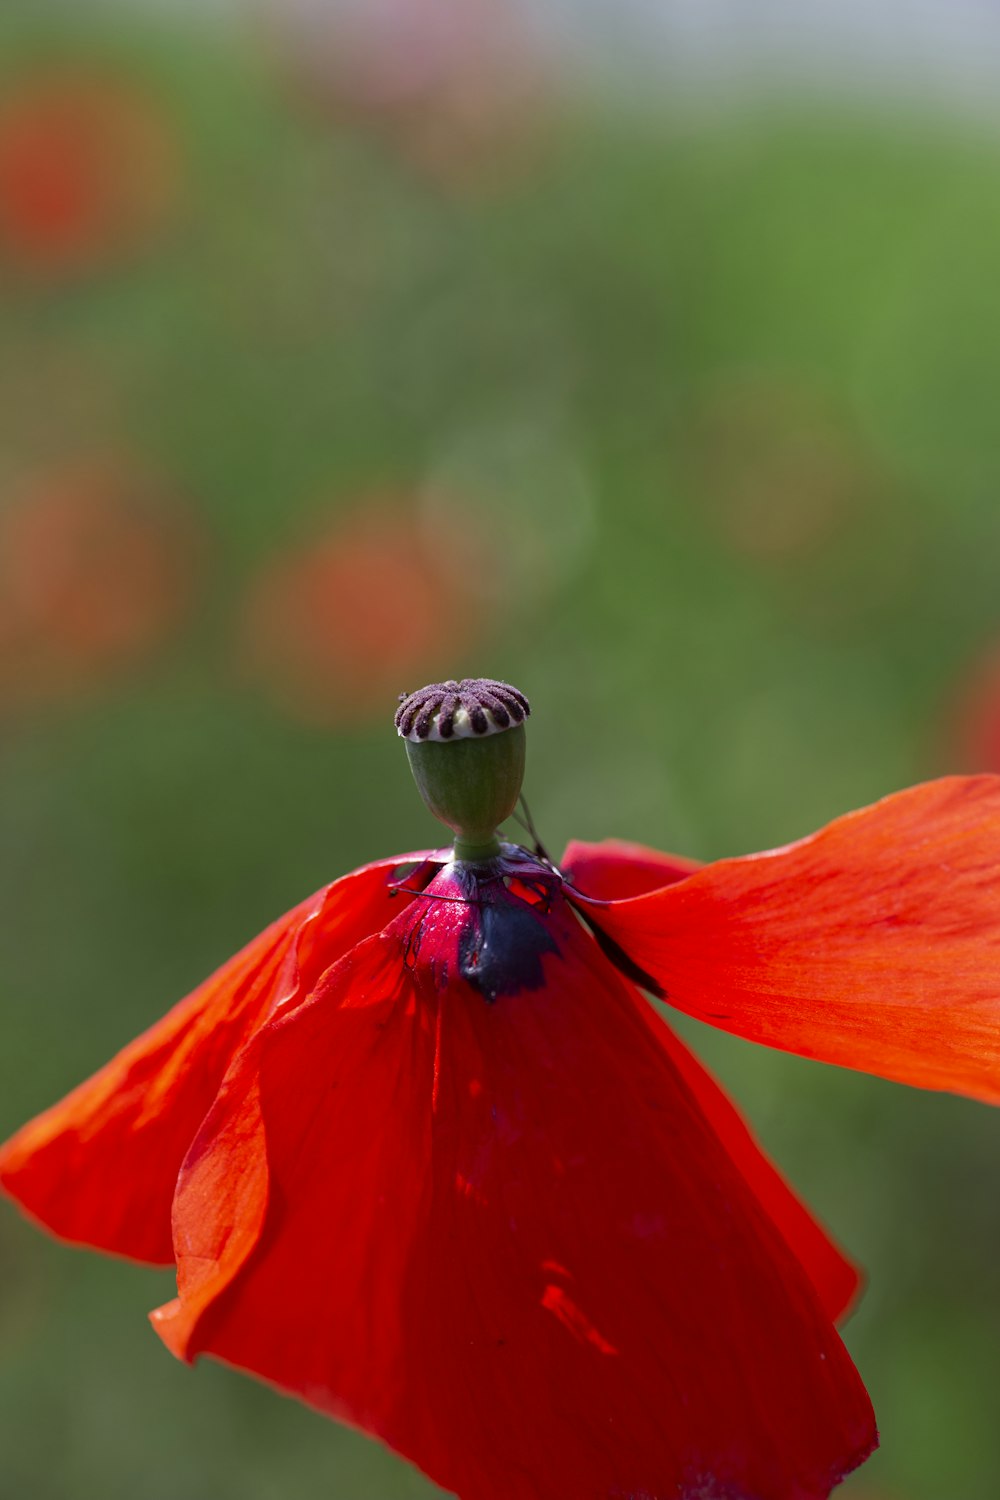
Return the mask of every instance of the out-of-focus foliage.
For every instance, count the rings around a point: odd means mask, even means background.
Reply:
[[[390,726],[396,692],[437,676],[485,672],[514,680],[533,698],[528,797],[546,843],[615,833],[704,858],[777,844],[905,783],[951,769],[998,768],[996,640],[1000,625],[1000,298],[1000,140],[936,119],[848,115],[803,104],[697,116],[588,107],[529,55],[468,41],[404,71],[375,50],[324,72],[318,47],[272,23],[234,31],[31,17],[32,6],[7,4],[0,19],[0,945],[4,1034],[0,1131],[61,1095],[276,914],[339,871],[434,838]],[[886,1500],[993,1500],[1000,1489],[996,1352],[1000,1344],[1000,1115],[750,1048],[715,1034],[698,1038],[780,1161],[870,1271],[871,1289],[846,1334],[877,1404],[885,1449],[847,1490]],[[0,1494],[43,1500],[265,1500],[292,1494],[395,1500],[432,1493],[418,1475],[365,1441],[221,1368],[176,1366],[143,1326],[144,1311],[169,1295],[169,1277],[54,1247],[6,1210],[0,1218]]]

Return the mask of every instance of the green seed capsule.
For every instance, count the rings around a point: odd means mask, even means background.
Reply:
[[[394,722],[404,740],[413,777],[429,810],[455,834],[455,854],[458,859],[477,863],[495,856],[501,850],[496,829],[516,808],[524,773],[526,748],[524,721],[531,710],[523,694],[506,684],[485,678],[436,683],[403,697]]]

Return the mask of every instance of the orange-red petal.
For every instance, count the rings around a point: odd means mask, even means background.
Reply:
[[[729,1031],[776,1047],[912,1084],[1000,1102],[1000,776],[952,777],[914,787],[842,818],[796,844],[756,856],[720,861],[673,885],[590,909],[601,927],[665,992],[671,1004]]]
[[[798,1196],[764,1153],[736,1106],[700,1061],[651,1009],[650,1013],[658,1027],[661,1040],[725,1148],[807,1274],[829,1319],[837,1320],[850,1311],[861,1287],[861,1273]]]
[[[620,978],[558,901],[546,919],[555,948],[541,954],[545,984],[485,1001],[445,958],[464,915],[460,901],[436,905],[416,946],[392,928],[349,953],[307,1003],[264,1025],[237,1060],[181,1174],[175,1206],[179,1299],[153,1316],[160,1335],[182,1357],[212,1353],[381,1438],[465,1500],[623,1500],[627,1496],[767,1495],[768,1500],[819,1500],[874,1447],[876,1437],[868,1398],[808,1279],[716,1137],[693,1091],[642,1012],[645,1001]]]
[[[849,1311],[860,1289],[861,1277],[858,1269],[798,1197],[760,1147],[738,1109],[700,1061],[689,1050],[650,1005],[648,1018],[723,1144],[809,1276],[830,1319],[838,1319]],[[559,866],[574,888],[596,899],[609,900],[641,894],[685,878],[701,867],[698,863],[621,840],[607,840],[595,845],[571,841]]]
[[[363,868],[329,886],[277,921],[85,1083],[23,1128],[0,1149],[0,1185],[32,1218],[67,1240],[156,1264],[173,1261],[170,1213],[178,1169],[230,1063],[255,1027],[281,1004],[308,992],[321,972],[349,948],[397,914],[387,886],[395,860]]]
[[[609,839],[597,843],[573,840],[568,843],[559,867],[569,885],[595,900],[616,900],[642,894],[685,878],[702,867],[701,862],[662,852],[627,840]]]

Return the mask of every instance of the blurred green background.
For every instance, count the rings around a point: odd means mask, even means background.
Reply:
[[[776,845],[902,785],[949,770],[1000,769],[1000,139],[987,121],[774,91],[697,108],[653,89],[638,102],[589,93],[493,8],[469,5],[457,40],[429,0],[411,32],[304,32],[280,12],[209,24],[125,14],[97,18],[8,0],[0,18],[0,934],[4,1044],[0,1060],[0,1134],[56,1099],[303,894],[367,859],[436,841],[389,722],[397,693],[439,676],[487,673],[517,682],[533,699],[527,796],[546,844],[617,834],[706,859]],[[768,1053],[685,1023],[786,1171],[869,1271],[870,1288],[845,1335],[876,1402],[884,1448],[842,1492],[870,1500],[995,1500],[1000,1491],[1000,1117],[979,1106]],[[229,1371],[175,1365],[145,1325],[145,1311],[171,1295],[170,1277],[51,1244],[6,1207],[0,1215],[0,1496],[5,1500],[405,1499],[437,1492],[380,1448]]]

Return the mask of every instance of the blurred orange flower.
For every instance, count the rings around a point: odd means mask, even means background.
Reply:
[[[0,690],[8,704],[60,698],[85,689],[142,658],[173,629],[189,599],[194,542],[189,518],[164,505],[147,479],[135,478],[124,466],[94,464],[57,470],[35,477],[0,509]]]
[[[969,771],[1000,772],[1000,645],[995,644],[974,662],[960,686],[956,702],[950,715],[949,736],[950,742],[946,751],[949,762]]]
[[[447,530],[429,531],[416,500],[404,494],[379,494],[367,497],[310,543],[274,557],[250,585],[241,622],[240,653],[247,668],[288,711],[311,722],[344,721],[383,711],[385,702],[422,672],[446,658],[457,673],[466,654],[483,638],[484,608],[476,596],[474,554],[486,561],[483,540],[453,514]]]
[[[137,84],[115,74],[75,66],[31,72],[9,88],[0,108],[0,254],[23,270],[54,277],[92,269],[132,249],[160,225],[175,200],[178,162],[174,138],[151,97]]]
[[[778,562],[818,551],[865,510],[881,482],[849,422],[822,393],[788,376],[776,377],[759,372],[729,373],[705,396],[693,420],[690,457],[693,479],[711,525],[734,550],[763,561]]]

